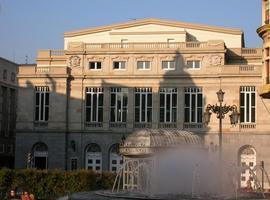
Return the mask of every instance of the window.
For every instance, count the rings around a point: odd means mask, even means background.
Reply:
[[[101,62],[89,62],[89,66],[90,70],[100,70],[101,68]]]
[[[77,158],[71,158],[71,170],[77,170],[78,160]]]
[[[162,61],[162,69],[165,70],[174,70],[175,68],[175,61]]]
[[[86,149],[86,157],[85,162],[86,160],[86,169],[88,169],[96,171],[101,171],[102,169],[102,154],[100,146],[96,144],[90,144]]]
[[[111,146],[110,151],[110,171],[113,172],[117,172],[119,171],[121,167],[123,162],[122,157],[119,153],[119,144],[115,144]]]
[[[190,69],[200,69],[201,67],[201,61],[197,60],[191,60],[187,61],[187,68]]]
[[[13,71],[11,74],[11,82],[15,82],[16,78],[16,75]]]
[[[49,115],[49,87],[45,86],[39,86],[35,87],[35,120],[38,121],[48,121]]]
[[[256,91],[254,86],[241,86],[240,89],[240,122],[243,123],[255,123],[255,119],[256,103]]]
[[[3,71],[3,80],[7,80],[7,70],[5,68]]]
[[[142,70],[150,70],[150,61],[137,61],[137,69]]]
[[[202,93],[202,89],[200,88],[193,87],[189,88],[185,88],[185,111],[184,122],[187,123],[202,123],[203,100]]]
[[[135,122],[151,122],[152,120],[152,88],[135,88]]]
[[[113,63],[113,69],[121,70],[125,69],[126,62],[124,61],[116,61],[114,62]]]
[[[128,96],[128,88],[111,88],[111,122],[126,122],[127,118],[127,114]]]
[[[172,122],[176,122],[177,114],[177,88],[161,88],[160,91],[160,122],[167,123],[167,122],[171,123]]]
[[[86,122],[102,122],[103,120],[103,88],[86,88]]]

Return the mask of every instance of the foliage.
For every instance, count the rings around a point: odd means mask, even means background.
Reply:
[[[107,172],[99,173],[93,172],[95,171],[85,170],[70,171],[52,170],[53,171],[30,169],[18,170],[4,169],[0,169],[0,191],[2,192],[2,196],[12,189],[16,190],[18,188],[24,191],[28,191],[34,194],[37,199],[54,199],[60,196],[77,192],[96,190],[105,189],[111,189],[114,181],[115,174]]]

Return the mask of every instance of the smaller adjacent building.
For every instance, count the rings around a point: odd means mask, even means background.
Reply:
[[[0,57],[0,167],[4,167],[13,168],[14,166],[15,133],[16,121],[16,116],[17,94],[17,81],[16,77],[17,75],[18,65],[15,63]]]

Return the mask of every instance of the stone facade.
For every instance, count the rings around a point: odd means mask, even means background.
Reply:
[[[17,77],[18,64],[14,63],[3,58],[0,58],[0,167],[6,167],[13,168],[14,166],[15,139],[16,116],[17,90],[17,80],[16,75]]]
[[[64,169],[93,167],[86,155],[101,156],[103,170],[109,170],[112,163],[110,159],[112,145],[121,143],[121,138],[140,128],[177,128],[187,130],[203,136],[206,146],[217,146],[219,125],[214,113],[208,126],[203,123],[203,112],[208,104],[217,104],[216,92],[221,88],[225,93],[224,104],[236,105],[241,115],[241,122],[235,126],[231,126],[228,113],[223,121],[223,152],[229,165],[241,163],[240,154],[243,147],[252,147],[256,153],[255,165],[259,165],[260,161],[264,160],[266,169],[270,174],[270,158],[267,154],[270,150],[270,123],[270,101],[260,97],[257,91],[262,85],[262,48],[245,48],[243,44],[243,33],[236,29],[229,29],[153,19],[147,19],[120,24],[66,33],[64,37],[65,43],[64,50],[44,50],[38,52],[37,65],[19,67],[18,79],[19,83],[16,152],[16,168],[23,168],[27,166],[26,155],[30,152],[33,158],[37,152],[36,157],[46,157],[46,167]],[[150,110],[151,120],[142,120],[142,107],[136,114],[136,91],[142,88],[151,88],[151,106],[147,105]],[[162,88],[173,88],[176,94],[176,101],[173,95],[166,95],[165,106],[161,100]],[[95,88],[102,92],[101,103],[97,104],[93,103],[97,93]],[[88,154],[89,144],[97,144],[101,149],[90,151],[94,154]],[[114,91],[118,88],[128,88],[126,93],[120,92],[113,96]],[[113,98],[119,98],[124,98],[119,101],[119,106],[113,104]],[[36,145],[43,145],[44,149],[36,151]],[[49,104],[45,103],[47,92],[49,96]],[[34,157],[29,164],[36,166]],[[41,98],[45,99],[43,103],[36,101]],[[199,99],[198,90],[203,96]],[[37,113],[43,113],[41,119]],[[100,108],[101,112],[92,110]],[[198,88],[197,94],[193,88]],[[87,97],[87,91],[92,95]],[[244,102],[239,102],[242,97]]]

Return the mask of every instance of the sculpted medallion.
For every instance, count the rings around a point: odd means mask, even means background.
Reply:
[[[71,56],[69,60],[69,65],[72,67],[80,67],[81,58],[78,56]]]

